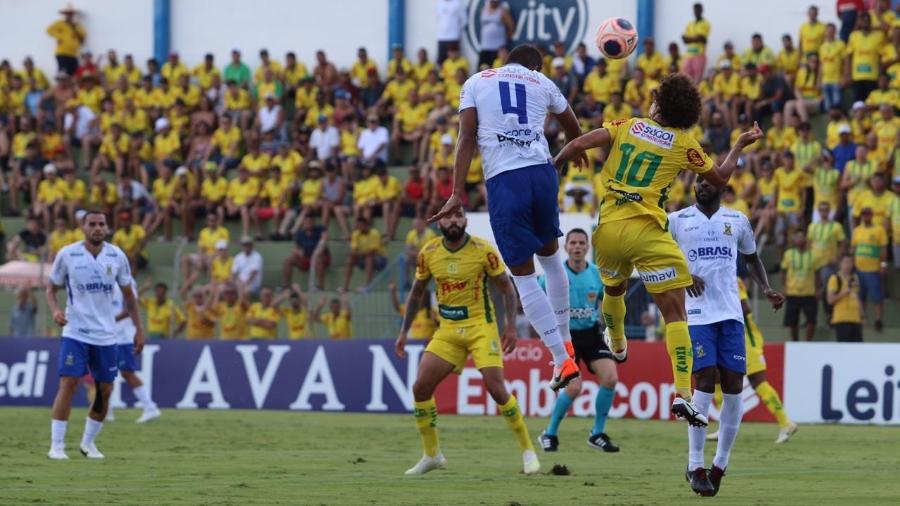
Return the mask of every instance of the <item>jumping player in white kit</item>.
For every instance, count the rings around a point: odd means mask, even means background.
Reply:
[[[104,213],[88,212],[84,218],[82,229],[86,239],[62,248],[57,254],[52,267],[46,292],[48,305],[55,322],[62,327],[58,361],[59,387],[51,412],[51,447],[47,457],[57,460],[69,458],[65,452],[65,437],[72,399],[80,378],[90,371],[98,390],[85,421],[85,427],[80,446],[81,453],[91,459],[105,458],[93,442],[102,428],[117,372],[117,337],[115,316],[118,312],[113,305],[113,284],[128,288],[133,282],[129,261],[121,249],[105,241],[109,232]],[[135,325],[134,352],[139,354],[143,347],[143,333],[134,293],[128,290],[124,292],[124,304]],[[66,290],[66,310],[62,311],[57,300],[57,293],[62,287]]]
[[[745,215],[738,211],[720,206],[722,188],[715,186],[699,176],[694,186],[696,205],[669,214],[669,227],[673,237],[685,255],[694,284],[687,288],[686,310],[694,357],[693,372],[695,388],[693,398],[699,412],[706,417],[714,394],[717,372],[720,379],[723,394],[718,445],[712,467],[708,470],[704,464],[704,447],[706,427],[689,426],[689,464],[685,475],[693,491],[704,496],[717,495],[738,432],[743,412],[741,393],[746,366],[744,320],[737,282],[738,254],[745,261],[750,276],[763,290],[766,297],[776,311],[783,303],[784,297],[769,286],[764,265],[758,255],[753,228]]]
[[[554,369],[550,387],[557,391],[579,375],[569,330],[569,294],[568,281],[558,247],[559,228],[558,189],[558,172],[553,166],[543,126],[548,114],[553,114],[562,127],[568,141],[581,134],[576,116],[556,86],[540,72],[543,60],[539,51],[531,45],[520,45],[511,51],[504,66],[483,71],[470,77],[463,86],[460,95],[459,134],[454,172],[454,191],[441,210],[428,221],[434,222],[453,213],[462,206],[466,178],[476,145],[482,154],[490,223],[499,250],[513,277],[525,315],[553,356]],[[545,273],[546,295],[538,282],[533,260],[535,253]],[[587,158],[582,154],[574,161],[583,166],[587,165]]]

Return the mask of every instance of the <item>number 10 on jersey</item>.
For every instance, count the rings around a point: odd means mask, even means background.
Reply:
[[[499,81],[499,90],[502,114],[517,114],[519,124],[528,124],[526,96],[526,89],[524,84],[520,83],[514,83],[515,99],[515,105],[511,104],[510,82]]]

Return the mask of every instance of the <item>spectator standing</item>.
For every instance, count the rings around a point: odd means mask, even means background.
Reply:
[[[237,49],[233,49],[231,55],[231,62],[225,67],[223,76],[225,82],[234,81],[239,87],[246,88],[249,84],[252,76],[249,67],[241,61],[241,52]]]
[[[157,282],[154,286],[153,295],[141,297],[139,301],[146,314],[147,326],[147,337],[151,339],[161,339],[174,337],[180,335],[186,324],[185,315],[172,299],[167,296],[168,287],[165,283]],[[141,287],[142,291],[147,285]]]
[[[859,101],[865,101],[871,91],[877,89],[877,81],[879,73],[880,57],[880,50],[885,40],[884,32],[872,29],[870,16],[868,12],[863,12],[859,15],[858,28],[851,33],[848,40],[845,59],[843,68],[844,76],[842,84],[846,87],[852,85],[854,100]]]
[[[26,285],[18,289],[16,293],[16,301],[11,310],[10,319],[10,337],[30,337],[35,336],[35,325],[37,309],[36,299],[30,286]]]
[[[329,303],[329,311],[322,315],[322,310],[327,299],[323,297],[313,312],[313,320],[318,322],[326,326],[327,332],[331,339],[349,339],[353,337],[352,316],[350,308],[348,294],[345,292],[341,294],[340,299],[334,298]]]
[[[248,331],[250,339],[276,339],[278,332],[278,326],[281,319],[281,312],[277,306],[281,303],[281,297],[275,297],[272,288],[265,287],[260,290],[259,301],[249,305],[246,316],[246,323],[248,327]]]
[[[887,268],[887,254],[888,238],[884,228],[873,223],[873,209],[867,206],[862,208],[861,212],[862,222],[853,230],[851,242],[855,266],[859,276],[859,291],[863,313],[867,303],[872,303],[874,307],[874,327],[876,331],[881,332],[883,327],[882,319],[884,294],[883,286]]]
[[[821,82],[825,97],[825,105],[826,109],[836,106],[840,106],[842,99],[843,91],[841,87],[841,80],[843,76],[843,68],[846,45],[844,41],[836,38],[836,27],[832,22],[825,26],[824,39],[818,49],[818,53],[821,69]]]
[[[515,23],[509,9],[498,0],[490,0],[482,7],[480,22],[480,36],[479,40],[480,46],[478,65],[479,69],[484,65],[491,67],[497,57],[499,49],[508,47],[508,41],[515,27]]]
[[[807,9],[808,21],[801,26],[799,34],[799,50],[801,55],[807,55],[810,53],[818,53],[819,50],[825,39],[826,26],[818,20],[819,10],[816,5],[812,5]]]
[[[698,2],[693,5],[694,20],[688,23],[682,36],[682,40],[687,46],[683,69],[684,73],[691,77],[694,82],[698,83],[702,80],[706,65],[706,57],[705,50],[711,27],[709,21],[703,18],[703,5]]]
[[[437,7],[437,39],[438,43],[437,54],[437,64],[441,65],[448,55],[448,50],[452,47],[459,49],[463,30],[466,24],[466,12],[462,0],[439,0]]]
[[[354,268],[364,269],[366,276],[365,283],[362,287],[363,291],[371,282],[375,272],[384,268],[387,264],[382,236],[376,228],[372,227],[369,221],[363,217],[359,217],[356,222],[356,227],[351,236],[349,257],[346,265],[343,288],[346,292],[349,287]]]
[[[841,258],[840,270],[828,279],[827,290],[827,303],[832,306],[831,323],[835,331],[837,342],[862,342],[862,333],[863,308],[859,298],[860,282],[858,277],[853,271],[854,261],[852,255],[847,255]]]
[[[46,31],[56,42],[55,54],[59,71],[64,72],[69,76],[74,76],[78,68],[78,56],[87,34],[84,26],[75,21],[77,12],[70,2],[60,12],[63,16],[63,20],[58,20],[50,25]]]
[[[838,16],[841,22],[840,38],[844,43],[848,42],[851,33],[855,28],[857,24],[857,19],[860,13],[865,11],[866,7],[863,0],[837,0],[836,5]]]
[[[812,252],[807,247],[806,233],[799,230],[793,233],[792,241],[794,247],[785,251],[781,264],[781,278],[782,284],[785,288],[786,300],[786,310],[784,318],[784,326],[789,327],[792,341],[799,341],[799,320],[801,311],[805,315],[806,341],[812,341],[815,331],[818,307],[815,295],[819,284],[816,275],[816,266]]]
[[[250,294],[255,294],[261,288],[263,272],[263,260],[262,256],[259,252],[254,250],[254,244],[252,238],[248,236],[241,237],[241,251],[234,257],[234,261],[232,267],[232,273],[235,279],[241,286],[243,292]]]

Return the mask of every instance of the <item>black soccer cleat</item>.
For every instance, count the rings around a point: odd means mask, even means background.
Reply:
[[[714,465],[708,470],[708,474],[709,480],[713,488],[713,492],[712,494],[714,497],[718,493],[722,479],[725,474],[725,469],[721,469]]]
[[[587,441],[588,446],[609,453],[619,452],[620,448],[614,444],[606,433],[600,433],[591,435],[590,435]]]
[[[707,469],[700,467],[692,471],[686,470],[685,476],[686,480],[690,485],[692,490],[698,495],[707,497],[714,496],[716,492],[707,474]]]
[[[676,418],[686,420],[691,426],[698,427],[708,427],[708,417],[699,412],[693,402],[685,399],[679,396],[676,396],[673,401],[671,411]]]
[[[538,436],[538,441],[544,452],[554,452],[558,451],[559,441],[558,436],[554,435],[549,435],[543,432]]]

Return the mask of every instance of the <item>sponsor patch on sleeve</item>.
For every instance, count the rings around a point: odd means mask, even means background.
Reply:
[[[688,148],[686,155],[689,162],[693,165],[699,167],[705,167],[705,161],[703,155],[694,148]]]

